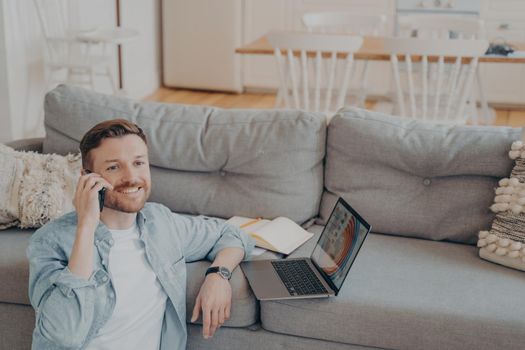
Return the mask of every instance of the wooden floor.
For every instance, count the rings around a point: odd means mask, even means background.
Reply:
[[[273,108],[275,100],[275,94],[265,93],[247,93],[239,94],[201,91],[180,89],[161,88],[146,99],[148,100],[161,102],[206,105],[214,106],[224,108]],[[496,109],[496,119],[493,125],[503,125],[515,127],[520,127],[525,126],[525,109]],[[371,108],[374,102],[367,102],[367,108]]]

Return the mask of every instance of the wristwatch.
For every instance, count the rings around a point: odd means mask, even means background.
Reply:
[[[209,267],[206,271],[205,276],[206,276],[211,273],[217,273],[223,278],[227,280],[230,280],[231,276],[232,275],[230,270],[228,268],[221,266],[215,266],[213,267]]]

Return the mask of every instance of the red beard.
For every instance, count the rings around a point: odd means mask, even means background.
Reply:
[[[104,206],[109,208],[115,210],[127,213],[135,213],[141,210],[144,206],[150,194],[150,188],[145,183],[141,182],[142,183],[126,183],[116,186],[113,191],[107,191],[104,202]],[[123,190],[131,188],[138,188],[138,191],[131,193],[124,193]]]

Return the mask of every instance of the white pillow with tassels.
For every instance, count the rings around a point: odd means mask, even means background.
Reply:
[[[37,228],[54,219],[74,209],[72,202],[78,179],[80,175],[81,161],[80,154],[69,154],[65,156],[54,154],[41,154],[33,152],[20,152],[0,143],[0,162],[2,166],[0,170],[0,230],[15,226],[22,228]]]
[[[523,141],[514,141],[509,152],[509,157],[515,161],[515,165],[511,172],[510,177],[499,180],[499,186],[496,190],[496,195],[494,199],[494,203],[490,208],[496,215],[491,227],[490,231],[480,231],[479,234],[478,244],[480,257],[489,261],[520,270],[525,271],[525,146]],[[525,127],[522,132],[522,139],[525,139]]]

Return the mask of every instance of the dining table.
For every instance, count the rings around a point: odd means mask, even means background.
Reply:
[[[389,61],[391,57],[390,53],[386,50],[384,45],[386,37],[376,36],[363,36],[363,43],[359,50],[354,53],[354,59],[358,60],[377,61]],[[501,55],[486,54],[478,58],[478,63],[500,63],[525,64],[525,42],[513,42],[509,44],[515,52],[507,56]],[[243,55],[274,55],[274,49],[267,39],[267,35],[263,35],[255,40],[250,42],[235,49],[235,53]],[[492,121],[493,115],[490,111],[483,87],[483,84],[479,69],[476,73],[479,92],[479,96],[483,119],[488,122]],[[458,58],[454,56],[444,56],[444,62],[449,63],[453,62]],[[440,58],[437,56],[427,56],[429,62],[436,62]],[[411,57],[413,62],[417,62],[421,60],[421,56],[413,55]],[[468,63],[473,57],[464,57],[461,62]],[[337,58],[346,58],[346,53],[338,53]],[[312,57],[317,53],[313,52],[307,52],[308,56]],[[323,56],[328,57],[332,53],[324,51]],[[397,55],[400,61],[404,61],[404,55]],[[300,51],[294,51],[294,55],[299,56]]]
[[[390,61],[390,55],[385,49],[384,44],[386,37],[372,36],[363,36],[363,43],[359,50],[354,53],[355,60]],[[479,62],[494,63],[514,63],[521,64],[525,63],[525,42],[513,42],[509,43],[516,53],[507,56],[499,55],[484,55],[479,58]],[[235,49],[236,53],[244,55],[273,55],[274,51],[265,34],[255,40],[239,47]],[[445,62],[449,62],[457,58],[444,56]],[[437,57],[430,56],[428,61],[437,60]],[[345,54],[341,53],[338,57],[344,58]],[[413,61],[417,61],[417,57],[413,57]],[[309,55],[314,55],[314,52],[310,52]],[[399,59],[403,59],[402,54]],[[326,56],[331,53],[325,53]],[[297,56],[300,53],[296,52]]]

